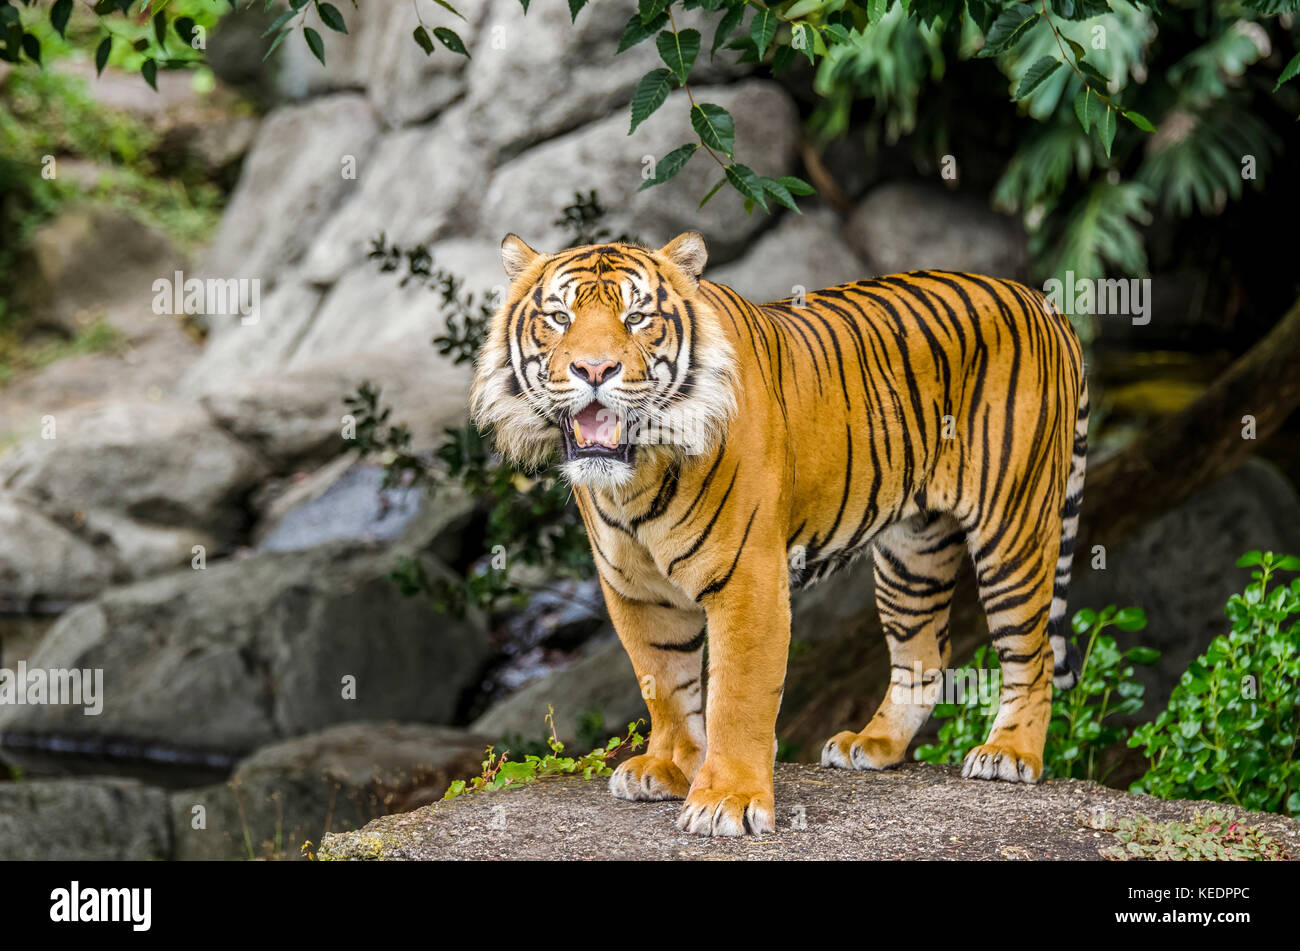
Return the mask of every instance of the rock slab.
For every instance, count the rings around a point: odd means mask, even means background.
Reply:
[[[1077,816],[1101,810],[1117,818],[1141,815],[1160,821],[1185,820],[1211,804],[1139,796],[1077,780],[1051,780],[1035,786],[960,779],[959,768],[914,764],[883,772],[851,772],[778,762],[775,777],[778,831],[761,837],[710,839],[679,833],[675,825],[680,802],[634,803],[612,798],[604,782],[565,777],[540,781],[511,790],[471,795],[374,821],[356,832],[325,836],[318,853],[320,859],[453,860],[546,859],[557,860],[665,860],[688,859],[815,860],[910,859],[1015,860],[1100,860],[1099,848],[1115,844],[1112,836],[1086,827]],[[1274,815],[1216,806],[1280,839],[1293,855],[1300,849],[1300,822]]]

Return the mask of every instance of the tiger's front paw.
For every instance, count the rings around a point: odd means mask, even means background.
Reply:
[[[1040,755],[1018,751],[1010,746],[990,743],[975,747],[969,751],[964,761],[961,774],[963,778],[998,780],[1013,782],[1038,783],[1042,775],[1042,759]]]
[[[737,836],[775,831],[774,799],[770,783],[764,783],[742,772],[712,767],[706,762],[690,791],[677,822],[679,830],[695,834],[718,836]]]
[[[609,784],[610,793],[617,798],[635,801],[653,801],[685,798],[690,788],[689,781],[673,761],[643,754],[631,758],[618,766],[610,777]]]
[[[900,764],[906,751],[906,742],[898,743],[887,738],[875,737],[844,731],[829,739],[823,749],[821,763],[822,767],[862,770],[881,770],[891,768]]]

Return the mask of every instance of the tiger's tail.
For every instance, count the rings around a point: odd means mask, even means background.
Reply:
[[[1062,529],[1048,630],[1054,657],[1053,681],[1056,688],[1065,690],[1077,685],[1081,672],[1082,662],[1078,649],[1069,638],[1070,632],[1067,619],[1067,599],[1085,477],[1088,427],[1090,408],[1087,384],[1085,379],[1082,384],[1065,500],[1062,506]]]

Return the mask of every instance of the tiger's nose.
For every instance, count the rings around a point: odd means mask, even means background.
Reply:
[[[572,371],[592,385],[599,385],[606,376],[611,376],[621,368],[621,362],[617,363],[611,360],[601,362],[577,361],[571,364]]]

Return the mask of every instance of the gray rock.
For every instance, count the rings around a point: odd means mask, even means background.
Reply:
[[[789,213],[773,228],[761,235],[740,259],[704,273],[707,279],[729,286],[752,301],[761,302],[791,297],[799,286],[806,292],[868,277],[866,265],[845,245],[838,216],[828,209],[811,206],[803,215]]]
[[[205,412],[191,404],[140,401],[69,411],[56,417],[56,438],[29,440],[0,459],[0,485],[52,515],[77,525],[85,522],[94,509],[117,514],[148,525],[192,528],[229,538],[240,529],[243,519],[241,498],[266,472],[257,455],[214,425]]]
[[[1023,231],[1015,219],[996,214],[982,200],[925,184],[898,182],[879,186],[869,192],[857,206],[845,229],[845,238],[852,249],[872,266],[877,275],[923,269],[960,270],[1000,277],[1023,278],[1028,262]]]
[[[365,259],[373,240],[383,232],[390,242],[403,246],[431,242],[457,234],[472,234],[479,202],[486,186],[489,168],[483,150],[469,138],[476,118],[459,105],[443,114],[431,125],[401,129],[376,138],[371,153],[357,161],[356,180],[347,182],[346,200],[313,237],[303,268],[310,281],[327,285],[339,280],[350,268],[376,269]]]
[[[399,538],[425,502],[422,488],[382,488],[384,473],[379,465],[354,464],[335,477],[319,495],[305,500],[283,514],[259,542],[259,549],[266,551],[287,551],[307,549],[328,542],[344,539],[371,541],[386,541]]]
[[[161,276],[170,276],[174,268],[183,266],[184,256],[159,231],[118,210],[96,206],[77,206],[61,213],[33,233],[32,247],[36,268],[33,284],[46,307],[36,309],[42,320],[73,336],[86,329],[96,318],[107,318],[110,324],[133,340],[148,337],[160,320],[151,310],[153,281]],[[114,307],[120,298],[126,298],[129,306]]]
[[[164,860],[173,857],[167,797],[162,790],[128,780],[106,779],[30,780],[0,783],[0,861],[133,861]]]
[[[770,835],[714,839],[680,833],[675,826],[681,802],[627,802],[610,796],[605,781],[563,776],[502,791],[471,794],[400,815],[379,818],[360,831],[325,836],[316,856],[330,860],[717,860],[722,859],[767,860],[959,859],[970,860],[1101,860],[1101,850],[1117,844],[1110,832],[1096,831],[1089,825],[1142,816],[1158,822],[1186,821],[1210,804],[1185,801],[1166,802],[1077,780],[1050,780],[1038,785],[962,780],[958,768],[909,763],[891,771],[848,771],[777,762],[775,769],[776,832]],[[1237,821],[1276,837],[1292,855],[1300,848],[1300,822],[1277,815],[1217,806]]]
[[[342,725],[262,748],[240,763],[229,782],[171,794],[176,859],[301,858],[304,842],[319,843],[323,834],[359,828],[376,817],[403,812],[437,801],[452,781],[477,774],[488,741],[457,729],[416,724],[366,722]]]
[[[474,614],[463,621],[435,613],[424,599],[401,597],[388,579],[398,553],[408,549],[340,543],[301,552],[267,553],[169,574],[147,582],[112,589],[95,601],[67,612],[47,635],[28,664],[41,668],[103,669],[105,698],[99,716],[84,716],[81,706],[16,706],[0,710],[0,734],[114,736],[178,747],[245,752],[264,744],[357,719],[394,719],[446,723],[456,714],[462,692],[475,683],[491,648],[482,621]],[[355,678],[355,698],[349,698],[349,678]],[[439,568],[425,559],[435,576]]]
[[[360,95],[340,94],[278,109],[265,118],[224,214],[207,263],[207,273],[215,278],[261,278],[263,294],[305,251],[309,242],[343,199],[356,190],[357,181],[344,178],[346,156],[354,157],[358,169],[364,164],[377,137],[378,124],[371,105]]]
[[[525,13],[518,0],[490,0],[468,70],[468,104],[483,120],[476,123],[475,133],[497,153],[514,154],[524,147],[615,111],[628,103],[639,80],[648,71],[662,66],[653,38],[620,54],[615,53],[627,19],[634,11],[625,4],[595,3],[588,5],[573,22],[565,4],[536,4]],[[736,53],[722,50],[716,59],[710,59],[707,48],[717,16],[675,10],[677,28],[703,28],[705,46],[692,71],[691,82],[700,85],[745,74],[751,67],[735,64]],[[623,109],[617,120],[625,133],[630,119]]]
[[[219,390],[230,386],[239,379],[262,375],[278,375],[293,354],[300,339],[310,326],[324,296],[323,290],[300,279],[298,271],[282,275],[278,284],[261,298],[261,313],[257,322],[246,324],[236,317],[210,317],[208,342],[201,357],[182,376],[182,388],[190,392],[205,392]]]
[[[1152,668],[1136,668],[1147,688],[1146,705],[1140,717],[1148,720],[1165,707],[1171,690],[1192,660],[1206,649],[1213,638],[1230,630],[1223,611],[1228,598],[1249,583],[1249,570],[1235,567],[1236,559],[1249,550],[1271,550],[1280,554],[1300,554],[1300,498],[1285,477],[1269,463],[1252,458],[1224,479],[1198,492],[1189,501],[1146,526],[1130,543],[1106,553],[1105,570],[1092,570],[1093,551],[1078,551],[1069,597],[1069,609],[1138,606],[1146,611],[1149,625],[1138,633],[1109,630],[1124,647],[1139,645],[1161,649],[1161,660]],[[1087,518],[1087,485],[1082,517]]]
[[[579,740],[579,717],[599,713],[609,735],[622,734],[629,722],[645,717],[648,730],[648,715],[631,662],[616,636],[594,640],[583,657],[566,667],[525,687],[491,708],[469,726],[474,733],[500,740],[514,739],[535,740],[546,735],[545,717],[549,706],[554,706],[556,731],[560,740],[571,746]]]
[[[671,182],[639,193],[648,159],[660,159],[677,147],[698,139],[689,124],[689,104],[680,90],[630,136],[628,118],[620,113],[529,150],[497,170],[485,196],[479,235],[496,241],[514,231],[540,251],[558,251],[567,235],[554,222],[562,208],[573,201],[574,191],[596,189],[603,205],[610,210],[605,223],[615,234],[625,232],[657,246],[688,228],[702,231],[708,242],[711,261],[720,264],[736,256],[748,240],[771,220],[760,211],[746,216],[740,196],[725,188],[701,210],[697,205],[720,177],[719,167],[705,154],[697,154]],[[798,140],[797,113],[788,95],[774,82],[748,80],[732,86],[695,88],[695,100],[725,107],[736,119],[736,159],[761,175],[776,177],[792,172]]]
[[[0,603],[19,610],[35,599],[54,601],[74,601],[92,597],[110,582],[120,567],[112,557],[98,550],[77,535],[47,518],[36,510],[5,494],[0,494]]]
[[[467,19],[454,17],[432,0],[373,0],[359,8],[343,8],[349,35],[343,36],[321,26],[314,10],[307,13],[307,24],[314,25],[324,40],[326,65],[322,66],[299,36],[288,39],[281,47],[281,61],[275,84],[281,95],[302,98],[340,90],[364,89],[387,125],[396,126],[425,121],[464,93],[467,59],[446,49],[435,40],[435,52],[427,56],[413,39],[413,32],[422,20],[431,32],[436,25],[454,29],[473,56],[481,51],[476,42],[477,28],[486,8],[475,3],[457,6]]]

